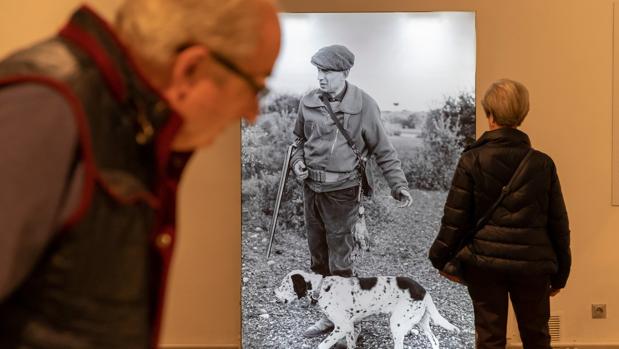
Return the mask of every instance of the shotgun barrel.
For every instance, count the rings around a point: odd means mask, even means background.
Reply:
[[[273,217],[271,226],[270,231],[270,238],[267,251],[267,260],[270,256],[273,242],[278,218],[279,210],[281,205],[281,201],[284,190],[290,167],[290,161],[295,148],[297,148],[299,144],[298,140],[293,143],[287,148],[287,152],[282,166],[281,175],[279,183],[275,205],[273,213]]]

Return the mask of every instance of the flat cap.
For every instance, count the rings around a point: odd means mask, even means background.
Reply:
[[[354,64],[354,54],[344,46],[340,45],[332,45],[321,48],[311,57],[311,63],[317,67],[324,70],[341,71],[349,70]]]

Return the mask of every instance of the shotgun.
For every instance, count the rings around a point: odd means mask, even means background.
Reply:
[[[270,230],[270,238],[268,246],[267,255],[267,260],[270,256],[273,242],[278,218],[279,211],[281,204],[281,200],[288,175],[290,168],[290,161],[293,153],[296,148],[300,145],[301,141],[298,139],[288,147],[286,155],[283,162],[277,195],[274,209],[272,222]]]

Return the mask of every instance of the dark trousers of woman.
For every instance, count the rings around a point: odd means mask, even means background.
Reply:
[[[506,334],[508,307],[508,296],[511,300],[524,349],[551,349],[548,325],[550,312],[549,301],[549,275],[537,275],[529,276],[508,274],[480,269],[467,264],[464,276],[474,306],[476,337],[476,349],[504,349],[506,345]]]

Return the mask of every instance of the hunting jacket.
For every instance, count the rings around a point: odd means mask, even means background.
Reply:
[[[347,81],[347,87],[341,103],[333,105],[333,112],[342,122],[344,128],[353,140],[362,155],[368,158],[373,155],[391,189],[391,195],[398,200],[400,189],[407,189],[408,185],[395,149],[389,140],[381,120],[379,106],[367,93]],[[293,155],[291,161],[292,165],[301,160],[311,169],[342,173],[356,173],[358,162],[357,158],[344,136],[342,136],[323,103],[319,98],[321,91],[317,89],[305,94],[300,103],[294,133],[302,142],[298,149]],[[311,189],[317,192],[331,191],[348,188],[359,184],[358,176],[353,176],[341,183],[337,183],[336,187],[314,182],[310,179],[305,180]]]

